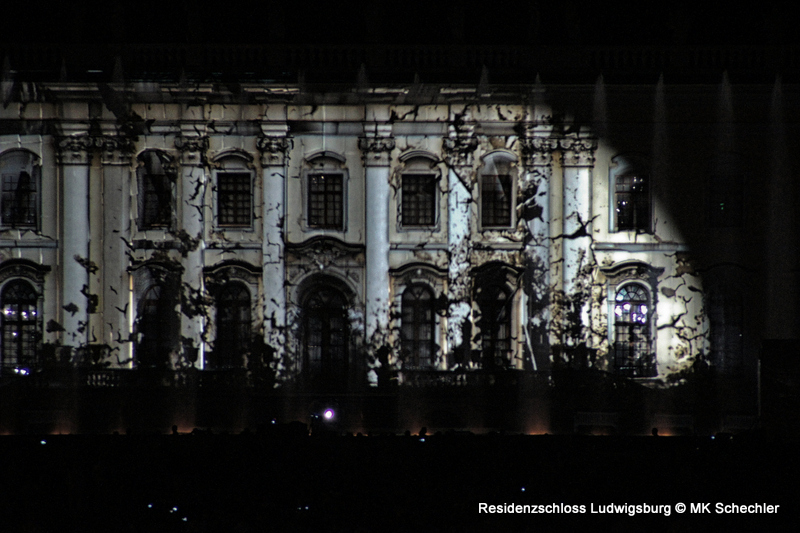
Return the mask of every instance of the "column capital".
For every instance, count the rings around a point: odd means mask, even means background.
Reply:
[[[92,156],[95,149],[95,142],[94,138],[86,133],[74,135],[64,136],[57,136],[55,140],[58,162],[62,165],[84,165],[88,166],[91,162]]]
[[[474,156],[474,152],[478,144],[478,140],[474,135],[475,123],[471,121],[459,120],[450,124],[448,136],[443,139],[443,150],[449,164],[453,166],[466,167],[472,166]]]
[[[257,148],[261,154],[261,162],[262,166],[283,166],[287,155],[293,146],[293,141],[291,137],[285,136],[265,136],[258,137],[256,142]]]
[[[130,165],[130,157],[134,150],[133,140],[123,135],[94,135],[87,133],[80,133],[75,135],[59,136],[55,137],[56,143],[57,155],[60,165],[89,165],[95,152],[101,152],[101,157],[103,164],[109,164]]]
[[[101,153],[101,160],[103,165],[107,165],[130,166],[135,149],[133,141],[129,137],[122,135],[106,135],[97,139]]]
[[[574,137],[570,136],[559,139],[559,147],[562,152],[562,164],[566,167],[590,167],[594,165],[594,153],[597,148],[598,143],[596,138],[582,137]]]
[[[552,164],[552,154],[558,147],[559,139],[555,138],[531,136],[524,136],[519,139],[521,152],[524,166],[530,168],[540,166],[548,166]]]
[[[209,140],[207,136],[177,136],[174,141],[175,146],[180,152],[180,160],[182,165],[192,165],[201,166],[205,160],[205,153],[208,149],[209,145]]]
[[[358,145],[364,156],[365,166],[389,166],[389,155],[395,147],[395,140],[393,137],[377,136],[367,136],[365,137],[360,137],[358,141]]]

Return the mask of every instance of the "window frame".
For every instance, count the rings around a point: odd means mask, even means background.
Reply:
[[[632,232],[646,234],[652,234],[653,228],[654,211],[652,174],[648,166],[641,157],[629,155],[620,155],[612,158],[609,173],[609,192],[610,196],[609,207],[610,211],[609,230],[614,233]],[[620,226],[619,206],[618,194],[631,194],[632,212],[633,222],[625,227]],[[642,180],[645,185],[646,191],[639,193],[628,191],[620,191],[618,180],[637,176],[645,176]]]
[[[40,346],[42,337],[41,328],[41,293],[36,286],[26,279],[18,278],[12,278],[4,283],[0,289],[0,376],[6,368],[18,374],[26,374],[38,365]],[[7,344],[6,339],[7,327],[14,331],[13,325],[9,327],[7,317],[9,313],[7,307],[11,305],[25,305],[33,307],[33,318],[28,319],[24,317],[13,322],[18,328],[22,328],[23,333],[14,347],[14,360],[10,361],[7,355]],[[31,297],[27,301],[17,300],[11,303],[7,302],[7,293],[17,287],[22,287]],[[26,330],[32,337],[30,341],[30,353],[21,358],[23,350],[23,344]],[[18,311],[17,315],[24,314]]]
[[[137,226],[140,231],[149,231],[154,230],[171,231],[175,228],[177,219],[177,193],[176,188],[178,181],[172,158],[161,150],[146,150],[138,156],[137,177],[138,198],[137,205]],[[168,188],[170,196],[168,202],[169,220],[164,223],[146,221],[148,190],[145,183],[146,178],[151,176],[161,176]],[[143,158],[151,156],[158,158],[162,170],[161,174],[148,172],[147,163]]]
[[[519,174],[516,166],[518,159],[512,154],[505,151],[494,151],[483,156],[483,162],[477,174],[478,202],[478,226],[480,231],[499,231],[515,229],[517,223],[516,205],[518,194],[518,180]],[[502,178],[506,178],[508,182],[508,198],[507,202],[508,218],[508,223],[486,223],[485,220],[487,207],[485,203],[488,199],[485,189],[486,178],[493,177],[501,181],[500,185],[503,189]]]
[[[237,280],[227,282],[218,288],[214,299],[215,307],[215,328],[216,334],[213,355],[213,360],[206,361],[206,365],[211,369],[220,369],[243,368],[247,357],[252,349],[253,319],[253,296],[250,289],[246,283]],[[229,322],[223,323],[224,317],[223,309],[237,309],[246,311],[246,316],[237,320],[235,316]],[[222,305],[224,296],[234,290],[238,290],[238,296],[244,295],[244,298],[230,300],[233,305]],[[240,329],[237,334],[228,334],[232,329]],[[225,349],[220,349],[222,344]]]
[[[302,222],[303,231],[310,232],[314,231],[343,233],[347,231],[349,215],[349,204],[348,200],[349,188],[349,173],[346,167],[346,159],[338,153],[327,151],[321,151],[310,155],[306,158],[305,167],[302,172],[302,207],[303,211]],[[311,203],[312,199],[311,184],[312,177],[320,175],[341,175],[341,202],[341,223],[337,226],[330,226],[311,224]]]
[[[406,286],[401,294],[400,303],[401,311],[400,334],[401,359],[403,363],[403,368],[411,370],[431,370],[435,366],[437,351],[437,319],[436,314],[437,304],[434,290],[426,284],[420,283],[413,283]],[[426,364],[421,360],[419,347],[428,344],[429,356]],[[424,300],[415,295],[410,295],[415,297],[413,301],[405,296],[420,289],[428,295],[428,299]],[[419,338],[420,327],[426,325],[429,329],[429,339]],[[406,324],[407,311],[411,311],[413,321],[409,324]],[[414,331],[411,339],[406,337],[407,325]],[[430,313],[430,318],[419,318],[420,311]],[[411,304],[411,308],[407,310],[407,301]],[[427,301],[427,306],[419,302]],[[410,344],[411,350],[407,349]]]
[[[256,178],[253,163],[253,157],[244,150],[236,149],[224,151],[213,158],[213,162],[216,167],[213,174],[213,229],[221,232],[234,231],[251,232],[255,230],[255,220],[257,203]],[[226,175],[247,175],[246,181],[249,189],[248,200],[248,212],[247,221],[236,221],[222,223],[222,198],[220,182],[220,177]],[[237,194],[236,190],[231,194]]]
[[[613,369],[616,374],[634,378],[652,378],[657,376],[657,366],[656,343],[654,331],[655,304],[651,289],[641,281],[632,280],[623,282],[614,287],[610,304],[611,322],[613,326],[612,342],[613,362]],[[623,304],[643,305],[647,306],[645,320],[640,322],[646,330],[644,342],[646,342],[645,353],[641,353],[635,344],[641,340],[637,339],[632,343],[625,343],[629,346],[633,343],[634,347],[622,348],[621,343],[622,327],[629,328],[629,338],[633,337],[636,318],[635,313],[631,313],[631,320],[625,321],[618,319],[622,315],[617,313],[618,307]],[[622,291],[629,293],[629,287],[636,287],[645,295],[645,300],[620,299]],[[622,313],[626,312],[623,308]],[[641,306],[639,312],[641,315]]]
[[[26,149],[16,148],[3,152],[0,156],[0,229],[12,229],[37,231],[41,230],[42,198],[41,160],[38,155]],[[6,179],[16,176],[19,184],[19,177],[24,172],[28,175],[32,188],[25,192],[35,195],[26,208],[34,210],[31,223],[21,223],[15,219],[9,222],[5,214],[7,204],[5,199],[14,196],[13,210],[17,211],[18,200],[15,195],[20,191],[5,191],[6,185]],[[23,162],[24,158],[28,160]]]
[[[318,230],[324,230],[343,231],[345,226],[344,189],[345,191],[344,176],[342,172],[323,171],[325,172],[309,172],[306,177],[307,181],[306,209],[306,224],[308,228]],[[334,206],[334,211],[338,207],[338,221],[330,224],[324,223],[312,223],[312,215],[315,209],[311,206],[316,194],[321,194],[323,201],[324,213],[323,218],[327,219],[329,215],[329,199],[338,197],[338,206]],[[313,180],[320,177],[323,179],[335,177],[339,179],[339,191],[330,191],[326,190],[315,192],[312,187]]]
[[[215,226],[220,229],[231,230],[252,229],[254,216],[254,184],[253,173],[245,170],[234,170],[225,169],[216,172],[216,201]],[[233,216],[234,220],[229,222],[223,222],[223,201],[222,178],[233,177],[241,178],[243,183],[246,182],[249,193],[246,194],[248,204],[246,208],[236,205],[242,198],[234,199]],[[233,198],[240,196],[245,197],[245,192],[235,190],[225,194],[226,199],[229,196]],[[240,216],[239,209],[246,209],[248,213],[239,220]],[[242,183],[235,183],[236,187],[241,186]]]
[[[490,281],[476,286],[474,300],[480,314],[477,324],[480,328],[480,344],[483,367],[504,368],[511,367],[516,351],[514,347],[514,292],[504,282]],[[490,290],[495,296],[501,293],[504,297],[504,303],[495,305],[498,300],[488,296]],[[498,350],[499,343],[507,343],[507,348]],[[501,338],[499,332],[503,327],[506,331],[506,335]],[[487,352],[487,344],[490,349],[491,356]],[[486,325],[490,326],[487,331]]]
[[[322,282],[307,287],[301,302],[300,310],[301,318],[300,353],[303,377],[313,388],[328,390],[341,389],[347,387],[349,376],[352,333],[348,317],[349,299],[345,292],[333,284]],[[309,343],[312,333],[313,320],[319,320],[320,334],[319,348],[320,352],[318,368],[312,368],[311,349],[318,345]],[[311,303],[316,299],[321,299],[327,293],[337,299],[341,305],[337,308],[330,305],[330,299],[324,302],[329,305],[312,307]],[[331,342],[336,329],[330,322],[337,319],[341,321],[341,343],[335,345]],[[338,359],[331,356],[332,346],[338,346],[341,350]]]
[[[135,267],[133,275],[135,302],[135,312],[133,324],[133,354],[132,363],[135,368],[168,368],[173,363],[172,358],[180,349],[180,312],[176,309],[180,302],[180,271],[167,268],[160,263],[145,263]],[[160,293],[150,301],[155,301],[155,314],[147,315],[148,295],[157,288]],[[154,342],[156,349],[154,353],[144,353],[141,346],[149,346],[149,342]],[[153,341],[147,340],[147,329],[151,324],[155,325],[154,337]]]
[[[438,227],[439,201],[439,196],[438,191],[441,177],[438,173],[434,172],[409,171],[401,173],[399,211],[399,227],[404,230],[434,230]],[[408,203],[406,196],[406,183],[409,178],[422,180],[428,178],[430,186],[430,222],[410,223],[406,221],[406,214]]]

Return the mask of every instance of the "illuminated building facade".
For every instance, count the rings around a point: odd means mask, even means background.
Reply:
[[[228,82],[150,79],[146,73],[122,75],[119,58],[110,80],[27,81],[23,74],[4,78],[0,159],[2,194],[0,209],[1,377],[41,372],[63,362],[88,368],[89,383],[115,383],[123,372],[145,369],[239,377],[250,385],[327,393],[482,384],[494,377],[586,369],[656,388],[679,382],[700,366],[754,388],[760,341],[788,336],[797,310],[757,299],[760,291],[796,291],[797,280],[779,265],[757,268],[758,253],[740,243],[765,236],[765,247],[778,247],[768,206],[783,203],[791,152],[780,82],[743,87],[736,97],[751,93],[759,109],[734,112],[733,88],[726,77],[716,84],[612,83],[489,83],[484,73],[478,84],[370,82],[361,73],[355,85],[241,80]],[[768,184],[754,192],[750,185],[757,169],[766,173]],[[754,392],[734,410],[752,415]],[[758,316],[775,318],[767,328]],[[759,115],[746,129],[739,124]]]

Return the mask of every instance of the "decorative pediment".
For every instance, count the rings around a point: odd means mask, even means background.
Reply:
[[[204,275],[207,280],[220,284],[233,280],[239,280],[251,285],[257,285],[262,275],[261,269],[248,263],[241,261],[232,260],[222,262],[212,266],[204,268]]]
[[[366,251],[364,245],[346,243],[338,239],[322,236],[318,236],[298,244],[292,243],[286,243],[286,252],[310,261],[315,264],[323,268],[333,264],[334,265],[342,259],[356,259]]]
[[[655,287],[657,283],[657,278],[666,270],[662,267],[654,267],[641,261],[632,260],[622,262],[607,266],[600,267],[599,270],[604,274],[611,284],[616,284],[622,281],[636,279],[647,282],[651,286]]]
[[[46,273],[50,271],[50,267],[45,265],[40,265],[28,260],[20,259],[11,259],[0,264],[0,285],[8,279],[17,278],[23,278],[31,281],[37,285],[42,286]]]

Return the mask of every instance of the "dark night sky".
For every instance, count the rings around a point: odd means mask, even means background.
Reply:
[[[134,3],[111,2],[98,6],[88,0],[58,3],[42,0],[31,0],[4,5],[0,41],[8,43],[62,42],[103,43],[136,42],[157,43],[266,43],[270,42],[305,43],[494,44],[602,44],[625,45],[690,44],[777,44],[800,43],[800,38],[789,1],[767,0],[735,9],[705,0],[690,3],[646,2],[639,0],[618,0],[606,2],[576,0],[542,1],[495,0],[481,8],[467,8],[465,2],[449,0],[442,2],[411,0],[395,3],[360,0],[320,3],[266,1],[241,5],[237,2],[205,3],[190,1],[140,0]]]

